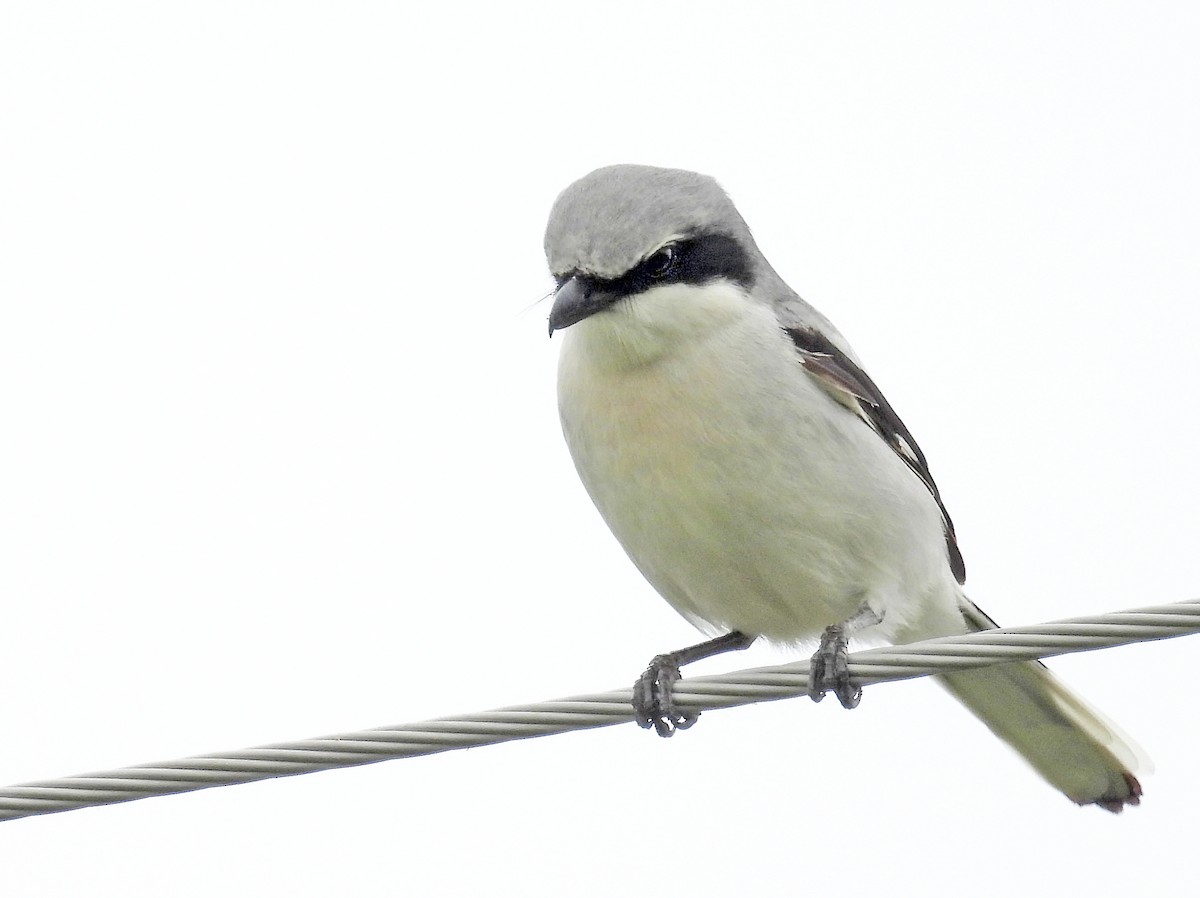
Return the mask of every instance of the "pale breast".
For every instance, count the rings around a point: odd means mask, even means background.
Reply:
[[[921,541],[912,537],[941,529],[940,517],[926,489],[860,420],[837,404],[804,373],[786,339],[771,320],[748,314],[672,349],[648,365],[611,365],[604,351],[605,322],[585,321],[570,330],[560,359],[559,392],[564,434],[582,481],[614,534],[648,580],[683,616],[714,629],[737,629],[783,641],[805,638],[851,615],[866,596],[928,590],[931,580],[944,581],[946,561],[926,546],[941,547],[940,531]]]

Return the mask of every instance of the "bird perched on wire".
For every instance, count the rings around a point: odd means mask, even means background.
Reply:
[[[814,700],[832,690],[846,708],[857,705],[860,693],[847,674],[846,643],[853,634],[899,643],[996,627],[963,593],[965,570],[951,521],[921,449],[836,328],[783,282],[757,247],[744,220],[717,182],[696,172],[621,164],[596,170],[566,188],[552,207],[544,247],[557,287],[549,320],[550,332],[564,330],[557,382],[564,435],[580,477],[607,524],[643,575],[678,612],[714,638],[655,658],[634,686],[634,711],[640,724],[666,737],[695,721],[671,698],[681,665],[766,638],[783,644],[820,637],[810,676]],[[1070,800],[1115,811],[1138,802],[1142,790],[1133,773],[1137,751],[1038,662],[1025,662],[942,675],[950,692]]]

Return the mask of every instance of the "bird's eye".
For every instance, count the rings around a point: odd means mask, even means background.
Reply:
[[[667,275],[674,266],[676,259],[676,247],[669,243],[661,248],[648,258],[644,264],[646,273],[652,278],[659,279]]]

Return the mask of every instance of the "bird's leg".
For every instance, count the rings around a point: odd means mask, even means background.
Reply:
[[[883,618],[865,602],[850,618],[839,624],[827,627],[822,635],[817,652],[811,657],[809,695],[815,703],[821,701],[827,691],[833,691],[844,708],[853,709],[860,703],[863,689],[851,682],[848,667],[848,640],[855,633],[881,622]]]
[[[744,650],[758,638],[736,630],[708,641],[654,657],[646,670],[634,684],[632,702],[637,723],[643,728],[653,727],[660,737],[670,737],[676,730],[690,727],[698,718],[700,712],[687,712],[676,708],[673,698],[673,686],[680,678],[680,666],[729,651]]]

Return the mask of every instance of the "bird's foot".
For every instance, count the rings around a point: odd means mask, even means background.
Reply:
[[[845,709],[853,709],[859,705],[863,689],[852,682],[848,667],[848,638],[845,625],[835,625],[826,628],[822,635],[818,649],[811,659],[809,687],[809,695],[815,703],[821,701],[826,692],[832,691]]]
[[[647,729],[653,727],[659,736],[664,738],[672,736],[676,730],[690,728],[697,720],[700,713],[686,711],[676,707],[673,695],[674,684],[680,679],[680,667],[673,654],[657,655],[645,671],[634,684],[632,701],[636,721],[640,727]]]
[[[670,737],[675,731],[693,726],[699,716],[699,711],[680,710],[674,702],[673,687],[680,678],[680,669],[682,665],[727,652],[745,649],[755,641],[756,637],[734,630],[705,642],[656,656],[642,675],[634,684],[632,698],[636,722],[643,728],[654,728],[660,737]]]

